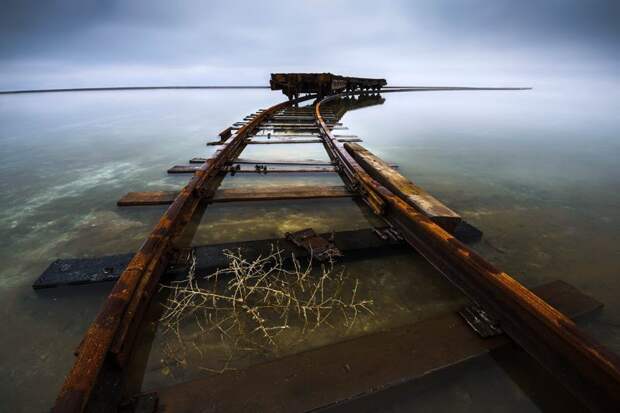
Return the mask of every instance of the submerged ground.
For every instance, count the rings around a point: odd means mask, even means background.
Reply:
[[[253,111],[283,99],[279,95],[264,91],[139,91],[0,96],[0,234],[0,308],[4,330],[0,346],[0,411],[40,411],[48,409],[72,362],[74,349],[105,296],[110,285],[72,287],[35,293],[29,285],[54,258],[83,257],[126,252],[136,249],[163,211],[162,207],[118,209],[114,202],[129,190],[167,190],[180,187],[189,176],[167,176],[165,169],[211,151],[203,144],[220,130]],[[584,327],[613,350],[620,353],[620,169],[616,166],[620,155],[620,115],[614,110],[620,103],[619,94],[603,82],[574,90],[557,83],[525,92],[453,92],[385,94],[386,104],[348,113],[342,121],[364,140],[364,145],[386,160],[399,164],[401,171],[485,232],[485,240],[476,247],[483,255],[528,286],[556,279],[566,280],[606,304],[604,311]],[[454,310],[463,298],[415,254],[402,252],[390,256],[347,263],[347,270],[362,281],[367,294],[374,299],[377,316],[360,323],[349,335],[388,328]],[[281,236],[287,231],[309,227],[319,231],[364,228],[368,221],[351,200],[284,203],[229,204],[209,207],[195,239],[195,244]],[[548,405],[519,386],[503,363],[488,357],[418,391],[412,405],[433,410],[468,411],[537,411]],[[321,145],[248,146],[244,158],[326,159]],[[226,178],[225,186],[322,183],[339,184],[337,176],[244,176]],[[175,376],[161,364],[156,341],[143,386],[147,389],[186,377]],[[326,330],[305,343],[305,348],[344,338],[341,332]]]

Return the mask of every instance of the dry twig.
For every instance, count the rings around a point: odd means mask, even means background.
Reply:
[[[227,267],[205,277],[197,277],[195,273],[196,259],[192,255],[188,278],[163,287],[171,290],[161,320],[165,328],[165,333],[174,337],[175,344],[167,343],[165,356],[178,365],[187,365],[185,353],[193,348],[202,360],[205,355],[204,347],[212,347],[208,351],[210,360],[214,359],[213,348],[216,341],[224,365],[219,369],[199,367],[203,370],[221,372],[228,370],[236,351],[278,351],[278,336],[285,331],[296,330],[300,340],[304,340],[310,332],[324,325],[334,327],[336,314],[342,314],[342,322],[348,332],[356,322],[360,313],[372,314],[372,300],[358,298],[359,280],[355,279],[353,287],[342,269],[335,270],[333,260],[315,270],[311,257],[305,267],[292,255],[290,265],[286,265],[281,249],[272,246],[271,254],[248,262],[239,252],[224,251],[230,263]]]

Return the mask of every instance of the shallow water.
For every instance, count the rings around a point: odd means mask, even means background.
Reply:
[[[212,151],[203,143],[229,124],[282,98],[266,91],[144,91],[2,96],[0,102],[0,229],[3,235],[0,241],[0,301],[5,330],[0,346],[0,411],[40,411],[48,408],[73,360],[72,353],[110,287],[106,285],[64,288],[34,294],[29,285],[54,258],[95,256],[135,250],[164,210],[160,207],[117,209],[114,201],[130,190],[166,190],[181,187],[189,176],[167,176],[166,168]],[[528,286],[556,279],[566,280],[606,304],[604,311],[584,327],[616,352],[620,352],[620,283],[616,276],[620,268],[620,171],[616,165],[620,155],[620,115],[613,109],[620,104],[618,90],[601,83],[571,91],[563,84],[537,85],[529,92],[457,92],[385,94],[386,104],[349,112],[342,121],[364,139],[364,145],[386,160],[399,164],[404,173],[484,231],[486,240],[476,247],[482,254]],[[373,331],[418,320],[456,308],[461,297],[414,254],[402,253],[376,260],[365,259],[346,264],[349,271],[360,277],[379,308],[379,317],[363,325]],[[369,223],[351,200],[215,205],[207,209],[195,238],[194,244],[280,236],[285,232],[310,226],[319,231],[362,228]],[[520,403],[497,405],[502,411],[537,411],[545,404],[535,403],[490,359],[451,379],[449,390],[426,390],[421,406],[443,409],[479,410],[498,400],[485,393],[485,382],[494,381],[497,392]],[[249,146],[242,156],[249,158],[327,159],[320,144]],[[339,184],[335,176],[236,176],[225,179],[224,186],[283,184]],[[171,381],[162,373],[155,345],[145,379],[145,388]],[[328,332],[307,344],[311,347],[340,338],[337,334]]]

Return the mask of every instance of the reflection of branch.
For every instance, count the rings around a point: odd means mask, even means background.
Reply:
[[[219,348],[225,355],[223,367],[215,368],[200,367],[211,372],[222,372],[230,369],[230,364],[237,351],[278,351],[278,336],[285,331],[293,331],[301,335],[300,340],[306,339],[307,333],[324,325],[330,327],[337,325],[333,319],[338,313],[343,315],[342,321],[348,332],[356,321],[360,312],[372,315],[372,300],[358,298],[359,279],[351,286],[343,270],[335,271],[333,258],[319,268],[313,268],[312,255],[305,267],[292,255],[291,264],[286,267],[281,249],[273,247],[270,254],[251,261],[244,259],[240,252],[224,251],[229,263],[227,267],[205,277],[195,277],[196,257],[192,255],[187,280],[174,282],[162,287],[170,290],[169,298],[164,305],[165,311],[161,318],[165,334],[172,333],[174,340],[166,344],[163,354],[178,365],[186,366],[185,352],[192,348],[202,360],[205,354],[200,345],[209,346],[210,361],[214,359],[212,351],[213,344],[219,342]],[[220,277],[227,277],[228,281],[221,284]]]

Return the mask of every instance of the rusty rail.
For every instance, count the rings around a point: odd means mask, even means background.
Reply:
[[[494,318],[506,333],[592,410],[604,412],[617,411],[620,405],[620,360],[618,356],[585,334],[572,321],[504,272],[499,270],[419,211],[372,178],[353,158],[342,144],[335,139],[321,116],[321,105],[345,94],[328,97],[315,104],[315,117],[330,157],[337,164],[346,183],[359,191],[364,199],[374,211],[399,230],[404,239],[465,294]]]
[[[238,130],[236,135],[227,137],[226,143],[205,162],[175,199],[133,258],[115,285],[95,320],[88,329],[80,347],[75,363],[66,378],[52,412],[80,412],[84,410],[105,364],[110,363],[124,364],[130,349],[136,328],[158,282],[161,275],[165,270],[173,253],[174,243],[192,217],[202,199],[214,190],[212,183],[226,163],[236,158],[245,145],[247,136],[274,112],[297,103],[314,98],[314,96],[308,96],[303,98],[278,104],[260,113],[252,120]]]

